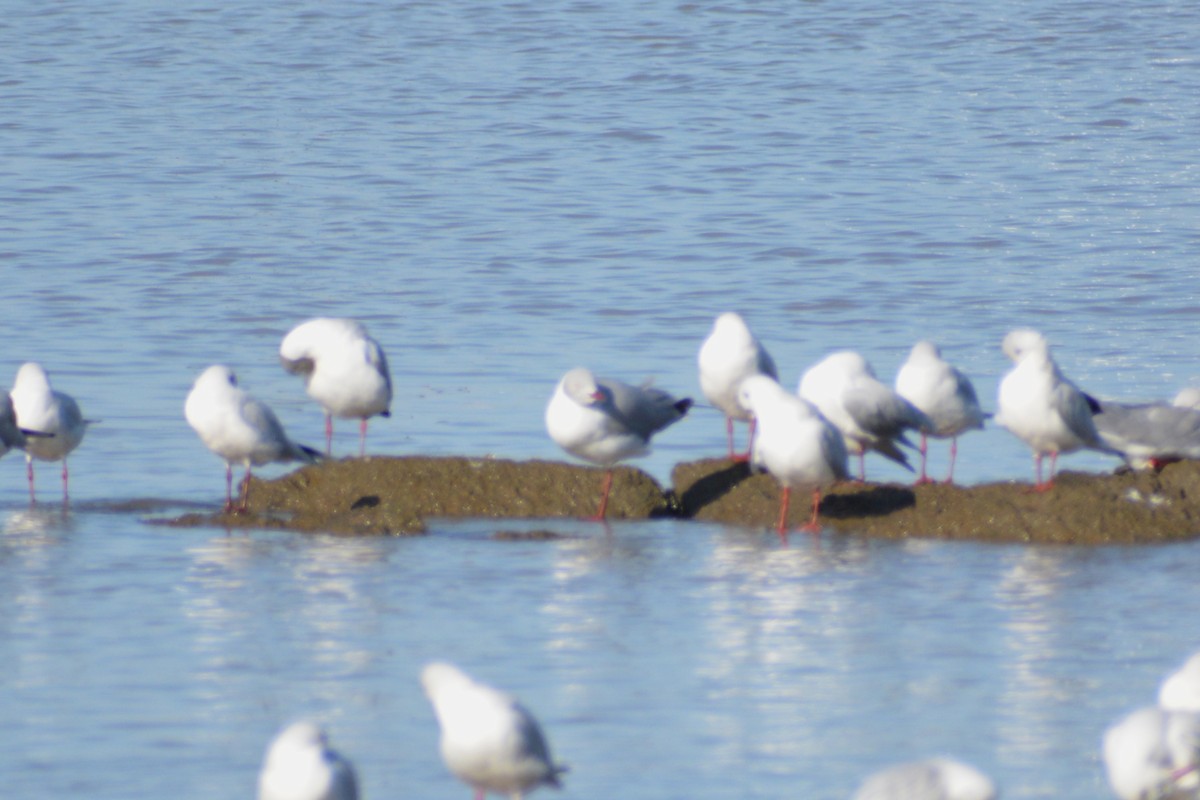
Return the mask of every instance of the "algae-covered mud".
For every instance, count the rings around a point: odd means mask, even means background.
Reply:
[[[821,521],[831,531],[885,537],[924,537],[1046,543],[1138,543],[1196,538],[1200,531],[1200,464],[1182,461],[1155,473],[1086,474],[1063,472],[1051,491],[1038,493],[1025,483],[998,483],[969,486],[844,483],[830,490],[822,500]],[[270,527],[351,534],[402,534],[422,532],[429,518],[583,518],[595,513],[604,471],[559,462],[415,457],[345,459],[308,466],[276,480],[250,482],[247,513],[188,514],[171,522],[178,525],[218,525],[230,527]],[[664,489],[647,474],[629,466],[616,468],[607,517],[614,520],[674,516],[763,528],[775,525],[781,492],[772,476],[752,473],[747,465],[724,459],[682,463],[672,473],[673,488]],[[807,495],[794,493],[789,522],[796,527],[806,521],[810,508]]]

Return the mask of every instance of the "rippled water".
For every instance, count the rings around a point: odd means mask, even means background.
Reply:
[[[320,440],[320,414],[276,363],[277,342],[292,324],[319,313],[359,317],[387,349],[398,387],[393,418],[372,423],[370,451],[559,458],[540,421],[556,377],[574,365],[695,394],[695,353],[716,312],[741,309],[772,351],[788,383],[831,348],[856,347],[889,379],[916,338],[935,338],[990,400],[1005,366],[997,342],[1017,324],[1042,328],[1068,374],[1100,397],[1160,398],[1200,379],[1193,328],[1200,198],[1196,149],[1200,9],[1175,3],[746,3],[235,3],[179,8],[122,0],[21,9],[0,21],[0,268],[6,295],[0,375],[33,358],[99,422],[72,458],[72,511],[58,509],[56,469],[39,470],[40,510],[28,511],[21,459],[0,461],[0,653],[9,668],[0,683],[0,766],[16,796],[247,797],[266,737],[286,718],[315,713],[361,769],[368,796],[461,796],[433,753],[432,717],[414,682],[421,661],[442,656],[522,695],[543,718],[558,752],[575,766],[563,796],[846,797],[866,771],[893,760],[949,750],[993,773],[1009,797],[1092,797],[1106,792],[1095,754],[1104,724],[1151,697],[1157,680],[1199,643],[1177,609],[1194,607],[1196,547],[1069,549],[799,539],[785,550],[765,531],[667,523],[554,527],[581,537],[558,542],[492,542],[492,524],[437,525],[426,539],[362,540],[163,529],[142,520],[220,499],[222,469],[182,421],[183,396],[204,365],[227,362],[302,441]],[[1029,477],[1028,451],[1002,430],[964,438],[957,475],[967,482]],[[703,407],[663,436],[642,466],[666,483],[673,462],[721,452],[723,423]],[[1068,467],[1107,470],[1110,459],[1072,455]],[[871,461],[872,476],[905,479],[897,468]],[[343,424],[336,447],[351,451],[355,426]],[[128,510],[135,498],[156,498],[147,513]]]

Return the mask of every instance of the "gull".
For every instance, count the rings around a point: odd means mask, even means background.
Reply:
[[[980,407],[976,392],[970,380],[961,372],[943,359],[937,346],[929,341],[919,341],[913,347],[908,358],[897,374],[894,390],[930,418],[933,428],[927,432],[921,430],[919,448],[921,465],[917,484],[933,482],[927,477],[926,470],[928,436],[951,439],[949,473],[945,483],[952,483],[957,450],[957,439],[960,434],[973,429],[982,429],[986,415]]]
[[[232,470],[234,462],[244,464],[246,471],[242,485],[243,497],[239,512],[248,510],[248,490],[253,466],[274,462],[301,461],[312,463],[319,454],[310,448],[293,443],[287,436],[282,425],[270,408],[240,388],[233,370],[223,365],[213,365],[204,370],[196,380],[185,402],[185,417],[207,448],[226,461],[226,513],[235,511],[232,492]]]
[[[283,729],[270,743],[258,779],[258,800],[358,800],[356,775],[352,764],[329,746],[325,732],[311,721],[298,721]]]
[[[507,794],[516,800],[541,785],[560,787],[559,777],[567,768],[553,762],[547,743],[535,718],[511,696],[474,680],[456,666],[445,662],[431,662],[422,669],[420,680],[432,705],[440,727],[440,753],[449,771],[474,789],[476,800],[482,800],[487,793]]]
[[[782,484],[782,497],[777,529],[781,535],[785,533],[791,488],[806,488],[812,491],[812,512],[810,520],[802,529],[812,532],[819,531],[819,509],[822,489],[837,481],[849,478],[846,447],[839,431],[824,418],[813,404],[784,390],[774,379],[764,375],[754,375],[742,380],[739,390],[739,403],[751,411],[759,426],[759,432],[753,448],[754,463],[763,467]]]
[[[365,456],[365,443],[368,420],[373,415],[389,416],[392,397],[391,379],[386,359],[380,345],[368,335],[364,326],[354,320],[335,318],[316,318],[303,323],[291,330],[282,341],[280,348],[281,363],[288,372],[304,376],[307,394],[320,404],[325,414],[326,454],[331,454],[334,416],[360,420],[360,457]]]
[[[852,800],[994,800],[997,796],[996,786],[988,777],[973,767],[950,758],[933,758],[895,765],[884,769],[869,776],[854,795]]]
[[[897,442],[912,446],[904,435],[905,430],[932,430],[932,422],[912,404],[876,378],[870,366],[860,354],[852,351],[839,351],[830,355],[804,373],[799,386],[799,395],[817,406],[826,419],[842,432],[848,452],[857,456],[859,464],[859,479],[865,481],[865,450],[874,450],[911,470],[906,455],[897,447]]]
[[[1200,410],[1200,388],[1188,387],[1179,391],[1172,400],[1171,404],[1176,407],[1189,408]]]
[[[692,404],[691,398],[677,399],[665,391],[646,385],[635,387],[616,380],[596,378],[587,368],[575,368],[565,374],[558,384],[546,409],[545,422],[550,437],[568,453],[606,468],[599,510],[593,519],[604,519],[613,477],[612,467],[616,462],[647,453],[651,436],[683,418]]]
[[[1086,448],[1106,450],[1093,421],[1093,414],[1100,410],[1099,404],[1064,377],[1050,354],[1047,342],[1041,334],[1031,329],[1017,329],[1007,334],[1002,343],[1002,350],[1016,365],[1001,381],[998,394],[998,412],[994,421],[1022,440],[1033,450],[1036,476],[1035,491],[1045,491],[1053,486],[1058,455]],[[1042,460],[1047,453],[1051,458],[1049,479],[1042,482]]]
[[[748,461],[753,445],[756,422],[750,411],[738,401],[738,389],[743,380],[754,375],[764,375],[778,379],[776,365],[739,314],[728,311],[718,316],[709,335],[702,345],[698,357],[700,387],[705,397],[725,415],[730,460]],[[734,419],[750,422],[749,443],[745,454],[737,455],[734,451]]]
[[[47,373],[41,365],[35,362],[27,362],[18,369],[10,396],[18,426],[27,431],[35,431],[41,435],[26,436],[25,448],[30,499],[31,503],[36,503],[33,460],[62,461],[63,505],[69,503],[67,456],[80,444],[91,421],[84,418],[77,402],[70,396],[51,387]]]
[[[1099,412],[1093,415],[1093,421],[1100,438],[1106,447],[1120,454],[1130,466],[1136,469],[1160,469],[1164,464],[1184,459],[1200,459],[1200,410],[1161,403],[1128,404],[1111,401],[1099,401]]]
[[[1200,652],[1194,654],[1177,670],[1166,677],[1160,687],[1158,698],[1158,705],[1165,710],[1200,712]]]
[[[1103,755],[1110,787],[1121,800],[1182,800],[1195,797],[1200,784],[1197,768],[1200,763],[1200,714],[1182,711],[1170,711],[1155,707],[1146,707],[1134,711],[1110,727],[1103,736]]]

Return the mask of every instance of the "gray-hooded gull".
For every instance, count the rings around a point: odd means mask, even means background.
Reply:
[[[926,473],[928,437],[950,438],[949,471],[945,483],[952,483],[957,451],[957,437],[963,433],[975,429],[982,429],[987,415],[981,409],[976,392],[970,380],[960,371],[942,358],[938,347],[930,341],[919,341],[913,347],[908,358],[898,371],[895,383],[895,390],[929,418],[933,429],[920,432],[920,468],[917,483],[933,482]]]
[[[747,377],[739,388],[739,401],[752,412],[759,426],[753,450],[753,462],[767,470],[782,485],[782,497],[777,529],[781,535],[785,533],[790,494],[793,488],[812,491],[812,511],[810,519],[803,529],[812,532],[819,530],[819,509],[822,490],[835,482],[849,477],[845,444],[839,431],[823,417],[812,403],[786,391],[774,379],[764,375]]]
[[[365,455],[365,443],[368,420],[374,415],[390,416],[392,385],[388,365],[382,348],[358,321],[338,318],[316,318],[298,325],[285,336],[280,347],[280,360],[287,372],[304,376],[307,393],[323,408],[325,416],[326,455],[331,455],[334,417],[359,420],[360,456]]]
[[[860,354],[852,351],[839,351],[828,356],[805,372],[799,384],[799,395],[815,405],[829,422],[842,432],[848,452],[859,458],[859,479],[865,481],[865,451],[873,450],[911,470],[907,457],[899,448],[897,443],[912,446],[904,434],[908,430],[932,430],[932,422],[911,403],[877,379],[869,364]]]
[[[742,381],[751,376],[760,375],[778,379],[775,363],[740,315],[733,312],[725,312],[718,316],[709,335],[702,345],[698,355],[699,381],[704,396],[726,416],[729,459],[742,462],[749,458],[753,445],[756,424],[753,414],[739,401],[738,392]],[[749,442],[745,454],[736,454],[734,446],[734,419],[749,422]]]
[[[476,800],[482,800],[487,793],[505,794],[517,800],[542,784],[558,788],[560,776],[567,768],[555,763],[539,724],[530,712],[509,695],[476,681],[456,666],[445,662],[432,662],[422,669],[420,680],[434,710],[440,729],[439,749],[444,762],[451,773],[474,789]]]
[[[233,370],[223,365],[213,365],[204,370],[197,378],[185,402],[185,418],[206,447],[226,462],[226,512],[247,510],[249,482],[253,466],[274,462],[301,461],[311,463],[319,455],[316,450],[291,442],[272,409],[239,387]],[[234,508],[232,486],[232,468],[235,463],[244,465],[243,500],[240,510]]]
[[[575,368],[565,374],[558,384],[546,409],[545,422],[550,438],[570,454],[606,468],[599,509],[594,519],[604,519],[613,476],[612,467],[619,461],[647,453],[652,435],[683,418],[692,404],[691,398],[678,399],[663,390],[647,385],[636,387],[614,380],[597,378],[587,368]]]

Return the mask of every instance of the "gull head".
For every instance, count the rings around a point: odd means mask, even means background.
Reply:
[[[1007,333],[1000,348],[1015,364],[1032,354],[1048,356],[1049,348],[1045,338],[1036,330],[1025,328],[1020,328]]]

